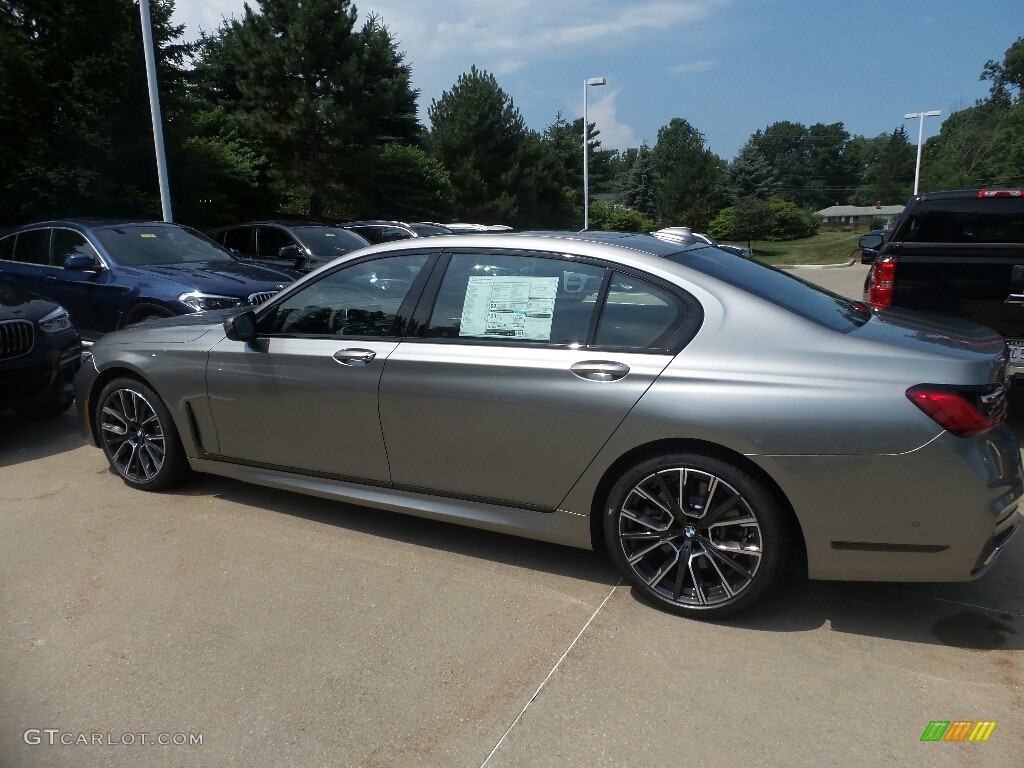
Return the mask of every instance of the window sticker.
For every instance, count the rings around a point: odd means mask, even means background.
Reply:
[[[558,277],[486,276],[471,276],[466,290],[459,333],[460,337],[494,337],[544,341],[551,339],[552,318],[559,281]]]
[[[141,238],[148,239],[156,238],[157,236],[156,234],[150,233],[143,233],[139,235]]]

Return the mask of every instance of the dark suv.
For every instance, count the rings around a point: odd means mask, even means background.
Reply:
[[[314,222],[249,222],[215,229],[207,234],[217,243],[244,258],[258,261],[271,265],[296,269],[301,272],[308,272],[338,257],[369,245],[369,241],[359,234],[340,227]]]
[[[72,380],[80,365],[81,343],[67,311],[53,301],[0,282],[0,410],[17,409],[46,414],[64,413],[73,401]]]
[[[113,222],[51,221],[22,226],[0,234],[0,280],[50,298],[68,309],[82,338],[91,340],[123,326],[155,318],[262,303],[295,279],[299,273],[241,262],[207,237],[187,227],[160,222]]]

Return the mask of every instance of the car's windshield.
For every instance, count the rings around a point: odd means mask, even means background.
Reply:
[[[870,318],[870,311],[862,304],[803,281],[787,272],[707,246],[694,245],[664,258],[697,270],[759,297],[817,323],[837,331],[848,332],[865,324]]]
[[[96,228],[94,234],[117,264],[124,266],[166,265],[202,262],[233,262],[231,255],[211,240],[195,231],[181,226],[165,224],[130,224]]]
[[[294,227],[294,233],[303,244],[315,254],[331,258],[345,254],[357,249],[371,245],[367,239],[356,233],[339,227],[319,226]]]

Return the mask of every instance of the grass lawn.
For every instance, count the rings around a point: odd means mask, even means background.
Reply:
[[[858,249],[858,241],[863,232],[823,231],[812,237],[798,240],[783,242],[754,241],[749,244],[754,250],[755,259],[771,265],[817,264],[834,264],[848,262],[852,253]],[[734,244],[746,246],[745,242]]]

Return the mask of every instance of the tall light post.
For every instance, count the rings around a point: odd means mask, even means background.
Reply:
[[[151,112],[158,176],[162,207],[163,218],[165,222],[173,222],[162,127],[162,122],[157,81],[153,37],[148,0],[140,0],[140,10]]]
[[[919,191],[920,171],[921,167],[923,136],[923,124],[926,117],[938,116],[942,113],[936,109],[932,111],[909,113],[905,115],[905,119],[919,119],[919,135],[918,140],[914,190],[913,194],[917,195]]]
[[[584,84],[584,111],[583,134],[583,196],[584,218],[584,230],[589,229],[589,189],[588,166],[589,149],[588,132],[588,86],[606,86],[606,79],[602,77],[585,79]]]

